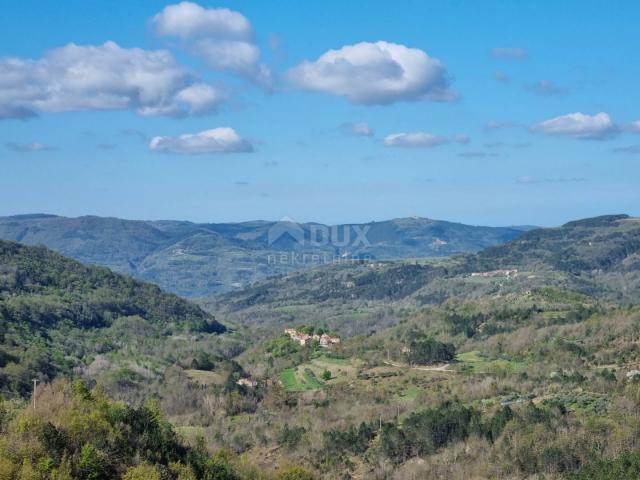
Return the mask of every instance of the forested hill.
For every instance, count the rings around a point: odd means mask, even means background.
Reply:
[[[257,221],[237,223],[195,223],[184,221],[141,221],[89,216],[74,218],[37,214],[6,217],[0,217],[0,238],[32,245],[40,244],[83,263],[101,265],[142,280],[151,282],[182,296],[195,297],[232,290],[274,275],[316,265],[297,262],[269,262],[269,258],[283,253],[312,254],[331,260],[337,255],[392,260],[420,257],[439,257],[465,252],[472,252],[513,239],[531,227],[484,227],[415,217],[350,225],[327,226],[316,223]],[[332,233],[326,235],[327,242],[312,242],[317,231]],[[365,231],[366,244],[355,240]]]
[[[505,244],[488,248],[469,258],[467,269],[487,269],[520,267],[535,268],[545,267],[578,274],[595,271],[602,272],[617,271],[621,273],[635,271],[640,268],[640,218],[634,218],[627,215],[609,215],[570,222],[560,227],[533,230]]]
[[[225,327],[197,306],[172,294],[163,292],[159,287],[129,278],[102,267],[86,266],[42,247],[31,247],[12,242],[0,241],[0,387],[5,390],[22,391],[27,388],[33,375],[50,378],[60,371],[75,367],[86,352],[73,350],[74,346],[62,346],[72,331],[96,332],[107,329],[117,322],[125,322],[129,319],[147,324],[152,329],[166,335],[181,332],[199,332],[216,333],[225,331]],[[103,343],[100,349],[107,352],[111,347]]]
[[[210,305],[213,310],[234,311],[243,317],[261,311],[273,313],[272,306],[280,306],[326,302],[341,302],[353,305],[369,301],[395,302],[403,300],[425,304],[439,304],[452,298],[465,299],[506,296],[510,293],[524,293],[548,286],[574,291],[598,298],[626,304],[640,302],[640,219],[622,215],[611,215],[571,222],[556,228],[535,229],[503,245],[488,248],[478,253],[461,255],[439,260],[416,262],[382,262],[362,261],[355,265],[339,265],[285,276],[257,284],[243,290],[212,299]]]

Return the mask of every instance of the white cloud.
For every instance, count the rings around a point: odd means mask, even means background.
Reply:
[[[260,49],[254,44],[249,42],[230,40],[222,40],[206,38],[198,40],[193,46],[191,50],[199,56],[212,68],[219,71],[231,71],[247,77],[253,80],[257,83],[268,88],[272,83],[272,74],[270,69],[265,65],[260,63]]]
[[[0,118],[23,118],[41,112],[59,112],[89,110],[133,110],[142,115],[161,115],[178,116],[190,113],[205,113],[218,107],[224,96],[213,87],[197,83],[195,78],[184,68],[178,64],[170,53],[164,50],[148,51],[137,48],[122,48],[112,41],[98,46],[84,46],[73,44],[51,50],[38,60],[25,60],[17,58],[0,58]],[[207,89],[209,101],[205,104],[188,93],[197,86],[202,90]],[[217,100],[211,101],[215,91]]]
[[[509,59],[520,60],[524,59],[528,57],[528,52],[522,48],[504,47],[493,48],[491,53],[493,58],[500,58]]]
[[[341,128],[350,133],[357,136],[373,136],[374,132],[372,128],[365,122],[356,122],[352,123],[346,123],[341,125]]]
[[[21,152],[25,153],[32,152],[37,152],[50,151],[55,149],[50,146],[43,144],[39,142],[19,143],[15,142],[6,143],[6,147],[10,150],[17,152]]]
[[[228,153],[249,152],[253,151],[253,146],[249,141],[239,136],[233,128],[225,127],[222,127],[204,131],[194,134],[185,134],[178,137],[162,136],[156,136],[150,142],[149,146],[150,150],[164,153],[187,154],[209,154]]]
[[[385,137],[384,142],[385,145],[395,147],[426,147],[424,148],[434,147],[453,142],[463,144],[469,143],[468,137],[464,135],[455,135],[451,138],[432,134],[425,132],[412,132],[410,133],[399,133],[391,134]]]
[[[287,77],[292,84],[303,89],[323,92],[345,97],[350,101],[357,104],[388,104],[400,101],[416,101],[420,100],[443,101],[454,101],[458,95],[450,89],[446,68],[439,60],[431,57],[421,49],[409,48],[403,45],[380,41],[375,43],[364,42],[325,52],[316,61],[305,61],[290,70]]]
[[[178,4],[166,6],[162,11],[154,16],[153,20],[157,33],[164,36],[175,36],[186,38],[201,35],[224,38],[250,39],[253,33],[250,22],[241,13],[224,8],[214,8],[206,9],[195,3],[185,1]]]
[[[579,112],[564,115],[547,120],[533,126],[532,130],[538,132],[551,135],[560,135],[567,136],[579,139],[603,139],[611,136],[618,132],[618,128],[607,113],[601,112],[595,115],[587,115]]]
[[[179,91],[175,99],[188,105],[190,113],[195,114],[200,114],[216,110],[221,103],[225,100],[226,96],[219,90],[207,84],[201,83],[195,83]]]
[[[183,40],[183,46],[188,52],[202,58],[213,70],[234,72],[249,78],[262,86],[269,87],[273,81],[270,69],[260,62],[261,53],[253,38],[254,34],[251,24],[241,13],[224,8],[205,8],[195,3],[185,1],[180,3],[167,6],[151,19],[157,35],[165,37],[177,37]]]

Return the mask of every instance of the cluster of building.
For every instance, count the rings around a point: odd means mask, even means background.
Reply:
[[[321,335],[317,334],[308,334],[297,330],[293,328],[285,329],[285,333],[290,336],[291,339],[298,342],[303,346],[312,341],[317,341],[321,347],[326,348],[336,344],[340,343],[340,338],[338,337],[331,336],[325,333]]]
[[[258,385],[257,381],[253,380],[249,378],[241,378],[235,382],[239,385],[244,386],[250,388],[254,388]]]
[[[501,269],[497,270],[483,272],[477,272],[471,273],[471,277],[493,277],[502,276],[509,277],[514,276],[518,273],[518,269]]]

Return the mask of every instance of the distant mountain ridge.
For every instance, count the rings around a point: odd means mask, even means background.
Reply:
[[[570,222],[560,227],[539,229],[528,232],[504,244],[490,247],[476,253],[459,255],[437,261],[407,262],[365,262],[352,266],[338,266],[297,273],[268,280],[239,291],[212,299],[209,304],[212,311],[238,312],[238,318],[258,319],[258,309],[267,317],[272,316],[278,308],[294,305],[316,305],[333,302],[357,305],[361,302],[382,302],[386,304],[404,301],[419,304],[440,304],[452,298],[462,300],[505,297],[511,294],[525,295],[536,290],[552,287],[622,304],[636,304],[640,302],[640,219],[624,215],[609,215]]]
[[[416,217],[376,222],[330,226],[312,222],[299,224],[268,221],[253,221],[238,223],[194,223],[186,221],[144,221],[92,216],[72,218],[43,214],[0,217],[0,239],[16,241],[30,245],[41,244],[84,263],[100,265],[159,285],[169,291],[186,296],[205,296],[234,289],[274,275],[288,272],[319,264],[305,261],[275,261],[277,255],[289,253],[300,255],[317,255],[320,263],[336,258],[367,258],[385,260],[446,256],[459,253],[474,252],[511,240],[522,234],[529,227],[482,227]],[[295,228],[292,234],[270,235],[277,228]],[[354,242],[359,237],[367,242]]]

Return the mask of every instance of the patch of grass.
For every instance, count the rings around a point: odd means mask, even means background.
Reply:
[[[306,389],[314,389],[321,388],[322,385],[314,373],[314,372],[307,368],[304,370],[303,377]]]
[[[487,360],[483,357],[482,357],[479,351],[471,351],[469,352],[460,353],[456,355],[456,361],[463,363],[473,363],[484,362]]]
[[[416,387],[410,387],[402,391],[397,395],[400,400],[405,401],[415,401],[419,393],[419,389]]]
[[[357,369],[352,359],[331,357],[325,354],[322,354],[307,363],[282,371],[280,375],[280,380],[285,390],[293,392],[298,391],[306,391],[322,388],[325,382],[320,380],[324,371],[328,370],[331,374],[330,382],[342,381],[346,380],[355,379],[357,373]]]
[[[522,370],[527,366],[524,362],[508,359],[501,358],[495,359],[489,359],[485,357],[478,351],[471,351],[458,354],[455,359],[458,363],[458,369],[462,371],[469,371],[475,373],[508,373],[517,372]]]
[[[292,392],[296,392],[314,390],[322,387],[322,385],[314,374],[310,369],[299,366],[300,367],[285,369],[280,375],[280,379],[285,390]]]
[[[203,370],[191,369],[185,371],[186,375],[188,376],[190,380],[201,385],[207,386],[210,385],[219,385],[223,383],[224,379],[220,373]]]
[[[316,358],[314,361],[331,364],[347,366],[352,364],[352,360],[349,358],[343,358],[331,357],[324,354]]]
[[[296,377],[296,368],[290,368],[283,371],[280,375],[280,379],[282,383],[284,389],[288,391],[298,391],[298,383]]]

